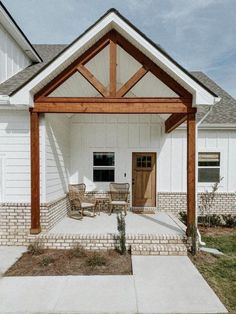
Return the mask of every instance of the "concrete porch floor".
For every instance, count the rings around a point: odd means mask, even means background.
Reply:
[[[129,211],[126,217],[126,234],[157,234],[180,235],[185,235],[185,226],[176,218],[171,214],[162,212],[154,214],[135,214]],[[102,213],[94,217],[85,217],[81,220],[75,220],[68,217],[64,218],[49,231],[48,230],[47,234],[92,234],[112,234],[117,233],[117,222],[115,213],[110,216],[106,213]]]

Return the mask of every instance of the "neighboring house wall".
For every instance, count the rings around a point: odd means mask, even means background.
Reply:
[[[45,116],[46,129],[45,140],[45,154],[46,162],[45,166],[46,196],[46,202],[50,202],[62,197],[67,193],[68,189],[69,178],[70,138],[70,122],[69,118],[65,115],[61,114],[49,114]]]
[[[1,83],[9,78],[18,72],[22,70],[31,64],[31,60],[29,58],[20,47],[7,31],[4,28],[0,23],[0,83]]]

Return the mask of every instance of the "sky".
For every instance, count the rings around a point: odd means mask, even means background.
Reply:
[[[110,8],[115,8],[151,39],[160,45],[179,63],[189,71],[200,70],[207,74],[229,93],[236,98],[236,0],[1,0],[25,34],[33,44],[45,43],[50,44],[68,44],[93,23]]]

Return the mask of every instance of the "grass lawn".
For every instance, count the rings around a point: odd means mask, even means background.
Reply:
[[[216,293],[227,308],[230,313],[236,313],[236,229],[226,230],[223,228],[210,228],[202,230],[203,240],[206,244],[207,247],[216,248],[223,252],[225,256],[214,255],[207,253],[203,252],[199,252],[195,257],[191,257],[193,262],[206,280]]]

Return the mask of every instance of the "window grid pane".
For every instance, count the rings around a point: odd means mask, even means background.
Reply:
[[[94,152],[93,155],[93,181],[96,182],[114,182],[115,178],[115,167],[114,169],[115,161],[115,156],[114,152]]]

